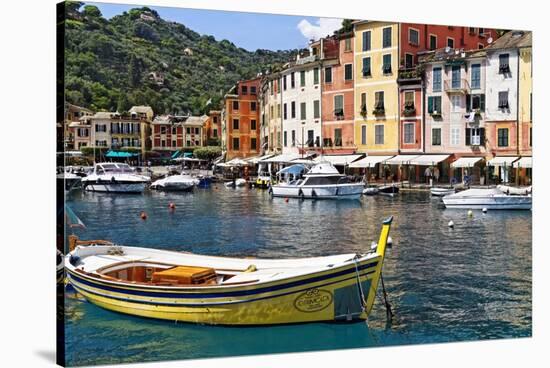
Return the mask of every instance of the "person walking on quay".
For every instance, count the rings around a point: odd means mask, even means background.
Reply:
[[[430,184],[430,180],[432,175],[432,172],[430,167],[427,167],[425,170],[424,175],[426,179],[426,183],[429,184]]]
[[[434,169],[433,175],[434,173],[435,182],[438,183],[440,175],[440,172],[438,167],[436,166]]]

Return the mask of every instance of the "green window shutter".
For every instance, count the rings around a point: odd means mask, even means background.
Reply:
[[[465,137],[466,137],[465,140],[465,145],[468,146],[470,145],[471,137],[471,132],[470,128],[466,128],[465,131],[466,132]]]
[[[434,100],[434,110],[441,114],[441,96],[436,96]]]
[[[468,94],[466,96],[466,112],[471,112],[471,96],[472,95]]]
[[[433,97],[431,96],[429,97],[428,98],[428,113],[433,113]]]
[[[485,128],[480,128],[480,145],[483,146],[485,145]]]
[[[481,94],[480,97],[480,111],[484,112],[485,110],[485,94]]]

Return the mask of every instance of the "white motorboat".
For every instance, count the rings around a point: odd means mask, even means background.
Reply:
[[[246,180],[242,178],[240,178],[224,183],[225,187],[230,188],[240,187],[244,187],[247,183],[247,181]]]
[[[529,210],[532,206],[532,198],[531,189],[527,188],[523,190],[519,188],[513,188],[515,192],[523,194],[512,194],[511,187],[499,187],[495,188],[483,189],[470,189],[442,197],[446,208],[469,209],[512,209],[518,209]]]
[[[379,188],[375,186],[371,186],[364,188],[363,193],[365,195],[375,195],[379,193]]]
[[[128,165],[123,163],[97,163],[94,167],[93,172],[81,180],[82,183],[86,190],[97,192],[120,193],[140,193],[144,191],[146,184],[150,182],[150,178],[146,176],[136,174],[134,169]]]
[[[176,174],[178,175],[173,175],[157,180],[151,184],[151,188],[154,189],[168,191],[192,191],[194,187],[200,183],[199,179],[187,174]]]
[[[455,188],[451,187],[431,187],[430,190],[432,196],[436,196],[440,197],[448,195],[453,194],[456,192]]]
[[[293,180],[287,183],[282,183],[274,185],[270,188],[270,193],[275,197],[288,197],[316,199],[359,199],[363,193],[364,185],[362,182],[350,182],[347,176],[340,174],[336,168],[331,163],[323,162],[314,166],[305,174],[303,179]]]
[[[399,192],[399,187],[393,183],[391,184],[381,186],[378,188],[379,192],[377,192],[381,195],[389,196],[392,197],[396,196]]]

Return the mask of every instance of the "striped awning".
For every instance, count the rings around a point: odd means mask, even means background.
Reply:
[[[532,157],[530,156],[524,156],[526,157],[522,157],[517,161],[513,163],[513,167],[515,168],[519,167],[520,168],[532,168]]]
[[[414,165],[427,166],[432,166],[437,164],[447,159],[450,155],[422,155],[410,160],[410,164]]]
[[[383,162],[395,156],[368,156],[364,158],[357,161],[355,161],[348,166],[351,168],[370,168],[375,167],[375,165]]]
[[[488,161],[487,164],[489,166],[511,166],[513,162],[514,162],[519,159],[518,158],[517,156],[498,156]]]
[[[314,159],[314,161],[318,163],[323,162],[329,162],[334,165],[336,166],[338,165],[343,166],[348,165],[360,158],[363,156],[359,154],[349,154],[347,155],[325,155],[319,156]]]
[[[462,157],[457,160],[453,162],[449,165],[453,168],[461,168],[472,167],[478,162],[484,158],[481,157]]]
[[[384,163],[386,164],[393,165],[409,165],[413,159],[420,157],[420,155],[398,155],[394,157],[385,161]]]

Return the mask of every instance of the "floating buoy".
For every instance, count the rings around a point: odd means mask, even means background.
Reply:
[[[467,212],[468,216],[468,217],[472,217],[473,215],[473,214],[472,210],[468,210],[468,214]]]
[[[392,238],[391,237],[390,235],[387,240],[387,246],[388,248],[392,248],[393,242]]]
[[[448,223],[448,227],[453,228],[454,228],[454,223],[451,219]]]
[[[377,248],[377,243],[374,241],[372,241],[371,244],[371,249],[374,250]]]
[[[147,219],[147,215],[145,211],[142,211],[140,214],[140,218],[143,220],[146,220]]]
[[[487,213],[488,210],[486,210],[488,209],[484,207],[482,210],[483,213]]]
[[[170,208],[168,209],[175,210],[176,207],[174,203],[172,202],[170,202],[168,207]]]
[[[285,199],[286,204],[287,203],[289,202],[289,198],[287,196]]]

